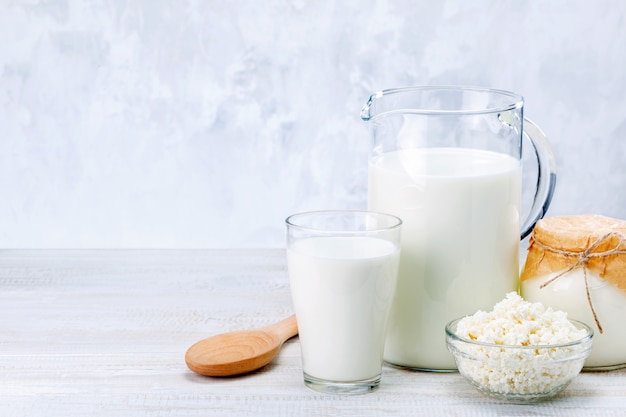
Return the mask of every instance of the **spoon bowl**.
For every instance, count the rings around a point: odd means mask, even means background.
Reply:
[[[230,376],[248,373],[264,366],[272,361],[286,340],[296,335],[298,331],[295,315],[274,324],[260,329],[237,331],[216,335],[200,341],[191,346],[185,354],[185,361],[190,370],[199,374],[207,376]]]

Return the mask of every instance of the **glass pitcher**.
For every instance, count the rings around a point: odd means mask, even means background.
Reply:
[[[396,215],[403,220],[400,273],[385,345],[385,361],[393,365],[415,369],[445,371],[457,368],[445,345],[444,326],[452,319],[482,310],[489,310],[508,293],[518,289],[520,237],[525,238],[548,208],[555,188],[556,174],[553,154],[542,131],[523,116],[523,97],[510,92],[475,87],[409,87],[378,92],[372,95],[362,110],[361,118],[369,123],[373,140],[369,160],[368,205],[370,210]],[[522,223],[520,218],[522,189],[522,145],[524,136],[532,144],[538,165],[536,190],[528,216]]]

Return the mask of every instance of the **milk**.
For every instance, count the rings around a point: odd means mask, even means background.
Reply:
[[[400,268],[396,293],[392,308],[384,355],[385,361],[402,366],[426,369],[455,369],[455,362],[445,346],[444,328],[446,323],[455,318],[473,313],[479,309],[488,310],[508,292],[517,290],[518,275],[519,216],[521,193],[521,169],[519,161],[510,156],[488,151],[459,148],[426,148],[395,151],[383,154],[370,162],[369,175],[369,209],[395,215],[403,219]]]
[[[385,335],[391,302],[397,279],[399,248],[387,240],[370,237],[313,237],[292,242],[287,251],[290,282],[299,331],[304,373],[315,378],[339,382],[369,379],[380,375]]]

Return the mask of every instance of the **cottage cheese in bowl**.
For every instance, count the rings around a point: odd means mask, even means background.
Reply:
[[[551,397],[565,388],[580,371],[586,358],[591,350],[593,331],[586,324],[567,319],[567,313],[547,308],[540,303],[529,303],[513,292],[506,295],[505,299],[495,305],[492,312],[479,311],[472,315],[452,321],[446,327],[447,348],[453,353],[460,373],[480,390],[494,396],[514,402],[533,402]]]

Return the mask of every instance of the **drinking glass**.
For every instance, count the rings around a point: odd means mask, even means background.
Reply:
[[[319,392],[339,394],[359,394],[376,390],[380,384],[386,330],[398,273],[401,220],[393,215],[362,211],[318,211],[291,215],[286,219],[288,271],[294,308],[298,324],[305,386]]]

